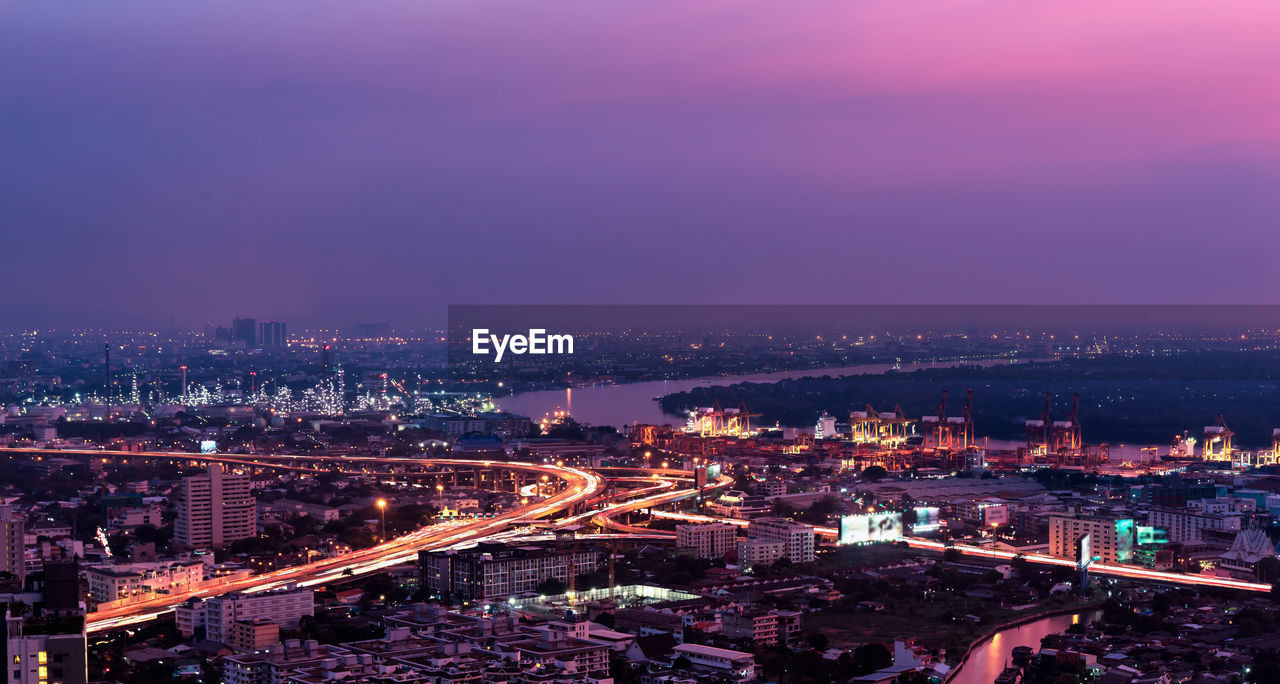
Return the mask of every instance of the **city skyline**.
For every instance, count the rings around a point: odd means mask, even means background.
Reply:
[[[238,4],[236,12],[144,2],[76,10],[13,2],[0,9],[0,59],[24,67],[0,74],[6,243],[10,283],[43,296],[8,298],[0,312],[13,326],[194,326],[253,309],[304,327],[369,319],[411,328],[438,323],[447,303],[848,302],[937,303],[1275,303],[1274,268],[1277,158],[1272,31],[1280,10],[1252,1],[1206,15],[1189,2],[1165,3],[1156,17],[1144,6],[1123,4],[1084,12],[1070,3],[1001,3],[973,6],[816,3],[807,13],[765,4],[576,4],[545,12],[514,4],[389,3],[315,10]]]
[[[0,266],[0,603],[4,613],[0,684],[303,684],[344,681],[407,684],[1272,684],[1280,681],[1280,291],[1280,116],[1280,4],[1245,0],[1208,8],[1193,2],[770,0],[466,0],[48,3],[0,0]]]

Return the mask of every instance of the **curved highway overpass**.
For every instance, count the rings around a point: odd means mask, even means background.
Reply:
[[[489,518],[432,525],[373,547],[336,557],[244,578],[234,579],[196,590],[160,595],[88,614],[85,626],[90,633],[107,631],[151,620],[194,598],[203,598],[233,591],[258,592],[279,588],[294,583],[304,587],[320,584],[352,574],[368,573],[412,560],[420,550],[429,550],[476,540],[502,532],[521,521],[544,517],[568,510],[591,497],[603,488],[604,479],[597,474],[569,467],[520,462],[453,459],[381,459],[387,461],[416,465],[478,467],[489,469],[508,469],[559,478],[567,484],[563,489],[541,501]],[[349,462],[362,459],[308,456],[247,456],[161,452],[54,451],[23,449],[3,449],[0,453],[51,456],[84,455],[107,457],[209,461],[294,470],[315,470],[286,463],[264,462],[260,459],[305,459],[311,461]]]

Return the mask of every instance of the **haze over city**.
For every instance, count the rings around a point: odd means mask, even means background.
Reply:
[[[775,3],[520,2],[208,3],[133,2],[74,6],[28,2],[0,4],[0,171],[9,291],[0,309],[7,326],[196,326],[246,312],[316,326],[385,319],[401,327],[440,324],[445,303],[905,302],[924,303],[1275,303],[1280,127],[1277,123],[1280,8],[1269,2],[1236,2],[1207,11],[1199,2],[1113,3],[1084,10],[1077,2],[983,3],[812,2],[803,9]]]

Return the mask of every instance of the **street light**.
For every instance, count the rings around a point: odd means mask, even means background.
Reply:
[[[385,541],[387,537],[386,532],[386,514],[387,500],[384,498],[379,498],[376,503],[376,505],[380,511],[381,515],[381,523],[382,541]]]

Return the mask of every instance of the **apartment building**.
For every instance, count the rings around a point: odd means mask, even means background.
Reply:
[[[296,628],[303,616],[313,616],[315,611],[314,591],[290,586],[280,590],[255,594],[231,593],[202,600],[194,599],[175,609],[175,620],[181,634],[190,637],[203,626],[206,639],[230,644],[234,634],[234,626],[237,621],[247,619],[263,619],[286,628]]]
[[[177,500],[178,517],[175,523],[175,541],[188,548],[218,548],[237,540],[256,536],[257,516],[256,505],[252,495],[250,476],[225,473],[220,464],[211,464],[205,474],[184,478]]]
[[[1239,532],[1242,528],[1242,515],[1237,513],[1213,512],[1158,506],[1154,506],[1149,510],[1148,525],[1166,530],[1169,542],[1190,542],[1203,539],[1202,533],[1207,530],[1228,533]]]
[[[571,575],[581,575],[598,570],[605,552],[598,548],[569,548],[529,546],[511,547],[504,544],[480,544],[474,550],[433,552],[425,551],[419,553],[420,586],[442,594],[452,594],[464,600],[502,599],[517,594],[535,591],[545,580],[554,579],[568,585]]]
[[[721,614],[722,635],[731,639],[750,639],[758,646],[766,646],[780,644],[790,644],[801,635],[802,625],[802,615],[799,611],[759,610],[732,610]]]
[[[786,557],[794,563],[812,562],[815,558],[815,536],[813,527],[782,518],[763,518],[752,521],[747,527],[748,539],[774,541],[783,543]]]
[[[724,523],[709,523],[680,525],[676,526],[677,538],[676,548],[681,549],[692,549],[698,558],[721,558],[734,548],[737,531],[735,526]]]
[[[10,506],[0,506],[0,572],[10,572],[20,584],[25,580],[26,572],[25,545],[25,518],[13,511]]]
[[[187,589],[205,579],[205,564],[199,560],[140,563],[114,565],[95,565],[87,567],[84,573],[88,588],[87,607],[91,610],[102,603],[157,594],[168,594]]]
[[[249,653],[260,651],[280,642],[280,624],[261,617],[238,619],[233,623],[230,638],[227,644],[237,651]]]
[[[7,675],[4,680],[12,684],[47,684],[54,681],[63,684],[84,684],[88,681],[87,662],[87,646],[83,615],[51,620],[30,620],[24,617],[10,616],[5,618],[6,640],[6,661]]]
[[[737,546],[738,564],[743,571],[749,571],[756,566],[769,565],[786,556],[786,546],[783,542],[761,539],[748,539],[739,541]]]
[[[1050,518],[1049,554],[1064,558],[1076,560],[1079,540],[1086,535],[1090,536],[1091,554],[1105,563],[1130,563],[1134,561],[1135,527],[1132,519],[1124,518],[1119,519],[1102,516],[1077,515],[1073,516],[1055,515]]]

